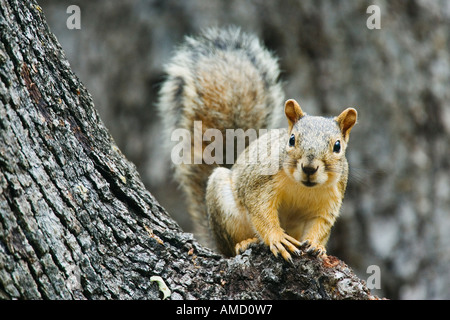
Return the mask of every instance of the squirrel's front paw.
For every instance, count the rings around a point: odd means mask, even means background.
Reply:
[[[277,257],[279,252],[285,260],[291,262],[291,256],[286,249],[287,249],[293,253],[300,255],[300,250],[295,246],[300,246],[300,242],[283,232],[279,232],[281,233],[271,235],[266,242],[273,254]]]
[[[304,252],[313,256],[321,256],[326,255],[326,250],[324,246],[319,244],[315,244],[310,241],[311,240],[306,240],[301,243],[302,250],[304,251]]]

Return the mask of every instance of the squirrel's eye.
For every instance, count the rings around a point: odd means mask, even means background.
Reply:
[[[293,147],[294,145],[295,147],[295,136],[293,133],[290,137],[289,142],[289,146]]]
[[[341,149],[341,145],[339,140],[337,140],[334,145],[333,150],[333,152],[338,153],[339,153]]]

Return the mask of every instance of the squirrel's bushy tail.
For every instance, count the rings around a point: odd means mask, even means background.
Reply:
[[[175,178],[186,195],[188,206],[188,211],[194,220],[195,232],[202,237],[208,234],[205,195],[208,177],[218,164],[207,165],[203,160],[201,164],[194,164],[194,121],[201,121],[201,135],[209,128],[220,130],[225,139],[225,129],[259,129],[277,127],[283,114],[284,93],[278,79],[280,73],[277,60],[268,50],[264,48],[256,37],[241,32],[239,28],[232,27],[225,29],[208,29],[197,37],[186,37],[185,41],[177,50],[165,69],[167,77],[161,88],[158,105],[164,128],[164,141],[172,147],[171,136],[175,129],[184,129],[190,132],[191,154],[191,164],[184,163],[175,165]],[[201,153],[210,142],[202,140]],[[222,163],[226,163],[224,150]]]

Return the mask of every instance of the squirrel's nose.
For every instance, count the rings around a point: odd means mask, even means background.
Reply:
[[[302,170],[306,175],[311,175],[318,171],[319,166],[315,167],[311,166],[303,166],[303,163],[301,166]]]

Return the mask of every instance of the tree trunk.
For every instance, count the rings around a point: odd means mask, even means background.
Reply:
[[[123,156],[95,111],[91,96],[73,73],[57,40],[49,30],[40,7],[35,1],[0,0],[0,298],[5,299],[158,299],[164,297],[164,283],[170,291],[169,299],[284,299],[291,298],[314,299],[367,299],[374,298],[363,282],[340,260],[332,256],[322,259],[306,255],[295,257],[292,265],[272,256],[266,247],[259,245],[232,259],[225,259],[198,244],[191,234],[184,233],[145,188],[134,165]],[[152,281],[151,276],[160,276],[163,281]]]

